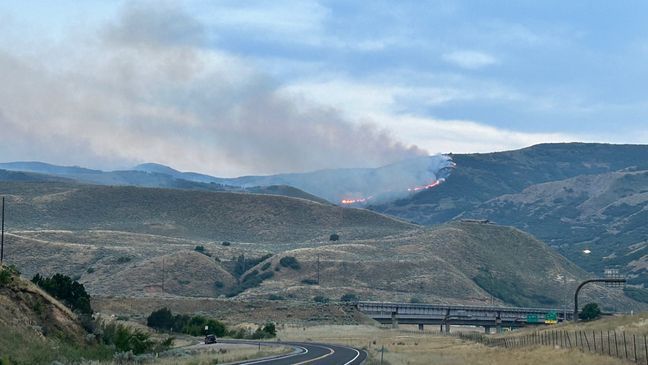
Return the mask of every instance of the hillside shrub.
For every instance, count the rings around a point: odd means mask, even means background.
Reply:
[[[308,285],[317,285],[318,283],[316,279],[306,278],[308,279],[305,279],[301,280],[301,283]]]
[[[271,262],[267,262],[265,263],[261,266],[261,270],[264,271],[270,268],[271,266]]]
[[[338,234],[334,233],[335,234],[331,234],[329,238],[330,241],[337,241],[341,238],[340,237]]]
[[[418,304],[423,303],[423,300],[420,298],[416,297],[412,297],[409,302],[413,304]]]
[[[5,286],[12,282],[13,280],[13,276],[18,276],[20,275],[20,271],[13,265],[10,265],[6,266],[1,266],[0,269],[0,286]]]
[[[121,256],[116,259],[116,263],[121,264],[127,263],[131,261],[132,260],[131,257],[125,256]]]
[[[237,295],[248,289],[256,287],[260,285],[263,281],[271,278],[274,276],[274,272],[270,271],[267,271],[259,274],[258,270],[254,270],[247,275],[246,275],[242,281],[230,290],[227,294],[228,297],[232,297]]]
[[[268,297],[269,300],[284,300],[285,298],[283,296],[276,294],[270,294]]]
[[[101,338],[104,344],[109,345],[113,345],[118,352],[124,353],[131,352],[136,355],[154,351],[158,352],[166,350],[172,346],[173,342],[173,338],[168,338],[160,342],[154,341],[149,334],[138,329],[134,330],[122,324],[113,323],[101,326],[103,334]]]
[[[60,300],[74,311],[77,311],[83,314],[92,314],[93,312],[90,303],[90,296],[86,291],[84,286],[77,281],[73,280],[69,277],[61,274],[57,274],[46,278],[37,274],[32,278],[32,282],[36,284],[55,298]]]
[[[213,256],[208,252],[203,245],[197,245],[196,247],[195,245],[194,251],[198,252],[199,253],[203,254],[209,257]]]
[[[599,318],[601,314],[601,311],[598,304],[596,303],[589,303],[584,306],[582,310],[578,315],[580,319],[587,321],[589,320],[593,320]]]
[[[281,258],[279,262],[281,266],[290,268],[294,270],[300,270],[301,266],[299,262],[295,257],[291,256],[286,256]]]
[[[222,244],[222,246],[230,246],[231,244],[231,243],[227,241],[223,241]]]
[[[247,258],[243,255],[239,255],[237,258],[233,258],[234,264],[234,268],[232,271],[235,277],[240,278],[246,272],[251,268],[273,256],[271,254],[267,254],[257,258]]]
[[[342,295],[340,299],[343,302],[358,302],[359,300],[359,299],[356,294],[351,293],[347,293],[343,295]]]
[[[313,299],[314,302],[324,304],[324,303],[328,303],[330,300],[329,298],[324,296],[318,295],[319,296],[315,296]]]

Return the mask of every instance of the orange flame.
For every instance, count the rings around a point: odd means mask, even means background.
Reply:
[[[445,181],[443,177],[429,184],[421,186],[412,187],[407,189],[408,192],[417,192],[433,188],[439,185]],[[366,198],[344,199],[340,200],[341,204],[348,205],[354,204],[365,203],[373,198],[373,196],[370,196]]]

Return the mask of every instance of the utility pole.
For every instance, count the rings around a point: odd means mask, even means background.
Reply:
[[[320,256],[321,255],[317,254],[317,285],[320,285]]]
[[[1,223],[0,244],[0,264],[4,263],[3,262],[4,254],[4,232],[5,212],[5,198],[3,195],[2,200],[2,212]]]
[[[162,292],[164,295],[165,287],[164,289],[165,279],[165,260],[163,256],[162,263]]]

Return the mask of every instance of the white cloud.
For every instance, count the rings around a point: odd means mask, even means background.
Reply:
[[[493,56],[489,54],[481,52],[466,50],[460,50],[447,53],[442,56],[444,60],[448,62],[463,68],[470,69],[476,69],[496,64],[498,63],[498,60]]]

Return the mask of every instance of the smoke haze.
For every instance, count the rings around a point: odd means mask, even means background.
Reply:
[[[130,166],[136,163],[152,161],[180,168],[223,176],[305,171],[327,168],[375,166],[426,154],[424,150],[398,142],[387,131],[379,129],[370,123],[358,124],[344,118],[340,112],[281,95],[275,82],[256,67],[237,57],[205,46],[209,38],[200,22],[175,7],[130,5],[124,8],[118,19],[95,34],[70,36],[69,40],[45,48],[40,55],[27,55],[0,48],[0,82],[6,86],[0,89],[0,129],[3,141],[0,151],[3,160],[44,160],[49,162],[107,168]]]

